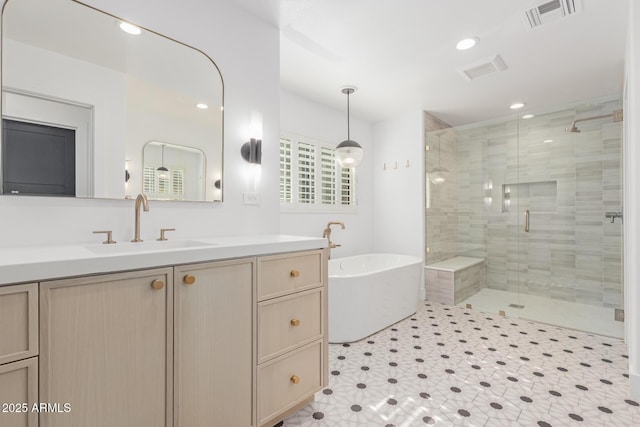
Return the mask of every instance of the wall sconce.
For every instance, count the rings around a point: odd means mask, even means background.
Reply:
[[[252,164],[261,164],[261,145],[262,141],[259,139],[251,138],[250,141],[244,143],[241,148],[241,155],[244,160]]]

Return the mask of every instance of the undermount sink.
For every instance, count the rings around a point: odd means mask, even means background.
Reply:
[[[97,254],[113,254],[128,253],[151,252],[201,247],[210,246],[215,246],[215,244],[193,240],[175,240],[157,241],[146,241],[134,243],[132,242],[120,242],[113,244],[97,244],[84,246],[90,251]]]

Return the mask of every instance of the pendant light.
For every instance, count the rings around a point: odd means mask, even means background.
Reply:
[[[161,147],[161,166],[157,168],[159,178],[164,179],[168,178],[168,174],[169,170],[164,166],[164,155],[165,147],[164,143]]]
[[[358,166],[362,160],[363,156],[363,149],[357,142],[350,139],[350,111],[349,98],[351,94],[355,92],[356,88],[350,86],[342,89],[341,92],[347,95],[347,140],[342,141],[335,149],[336,159],[340,166],[344,168],[350,168]]]
[[[440,146],[441,142],[440,139],[441,135],[445,132],[439,132],[435,134],[438,136],[438,166],[429,172],[429,177],[431,182],[436,185],[441,184],[445,182],[449,174],[449,170],[445,168],[440,166],[440,155],[441,157]]]

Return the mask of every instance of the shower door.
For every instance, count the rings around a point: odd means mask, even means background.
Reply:
[[[624,327],[620,314],[623,307],[622,254],[622,123],[614,120],[614,112],[622,108],[620,100],[586,104],[525,119],[518,118],[518,170],[517,185],[511,188],[511,201],[517,205],[517,218],[511,218],[514,224],[508,235],[516,254],[516,266],[511,268],[517,278],[518,301],[508,314],[523,318],[603,335],[623,337]]]
[[[622,265],[622,124],[614,113],[622,107],[619,100],[605,102],[593,102],[540,114],[525,120],[521,115],[509,118],[427,133],[427,144],[430,148],[426,155],[427,187],[426,231],[427,255],[427,297],[434,277],[429,268],[457,257],[480,260],[485,269],[481,287],[467,288],[469,275],[462,269],[455,280],[455,304],[497,315],[531,320],[621,338],[624,329],[622,319],[623,298]],[[446,181],[436,184],[429,180],[429,171],[442,166],[450,171]],[[581,132],[565,132],[573,127]]]

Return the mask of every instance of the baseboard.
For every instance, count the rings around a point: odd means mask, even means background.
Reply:
[[[630,374],[630,379],[631,393],[632,397],[636,399],[640,399],[640,375],[636,374]]]

